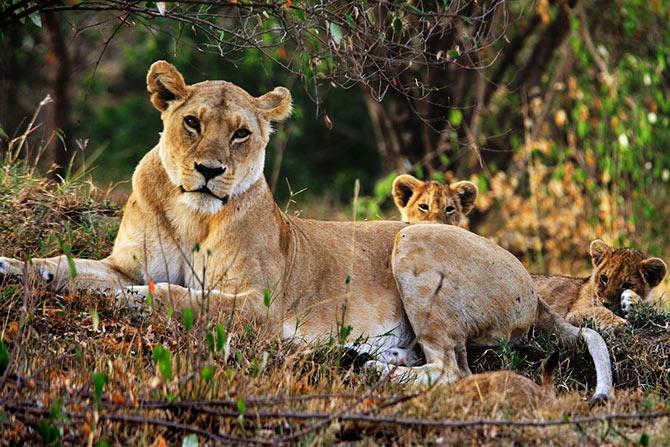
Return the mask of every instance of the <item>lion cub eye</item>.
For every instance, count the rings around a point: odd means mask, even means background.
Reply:
[[[601,274],[599,280],[600,278],[600,283],[603,285],[607,285],[608,279],[607,275]]]
[[[428,205],[426,204],[419,204],[418,207],[421,211],[427,212],[429,209]]]
[[[621,289],[626,290],[631,289],[633,288],[633,284],[629,282],[625,282],[621,285]]]
[[[245,139],[251,135],[251,133],[248,129],[244,128],[237,129],[234,134],[232,140],[241,140]]]
[[[447,206],[445,210],[446,214],[452,214],[456,209],[455,207],[450,205],[451,206]]]
[[[200,124],[199,120],[195,116],[189,115],[188,115],[184,117],[184,122],[187,127],[199,133],[200,131]]]

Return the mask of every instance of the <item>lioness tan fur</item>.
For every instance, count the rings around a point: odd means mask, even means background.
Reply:
[[[165,125],[158,144],[142,159],[133,176],[132,189],[111,255],[100,261],[75,259],[77,274],[72,288],[117,288],[136,295],[136,302],[143,303],[154,281],[153,302],[179,309],[190,307],[219,312],[239,312],[243,317],[260,320],[277,334],[287,338],[310,341],[328,338],[340,325],[351,326],[351,337],[369,337],[368,350],[383,360],[388,349],[408,347],[416,338],[426,357],[426,365],[397,367],[422,382],[451,382],[469,374],[465,354],[466,344],[488,344],[522,338],[535,320],[571,341],[581,336],[586,340],[596,366],[598,381],[594,398],[603,398],[611,392],[611,371],[607,348],[598,333],[570,326],[538,299],[530,276],[511,254],[487,240],[455,226],[407,225],[397,222],[328,222],[289,217],[277,207],[262,173],[266,147],[271,131],[270,122],[285,119],[292,109],[289,90],[279,87],[257,98],[225,81],[207,81],[189,86],[173,65],[160,60],[152,65],[147,76],[147,87]],[[33,259],[36,271],[56,289],[68,286],[67,258]],[[0,271],[21,275],[24,265],[16,259],[1,258]],[[368,366],[384,371],[388,364],[374,359]],[[269,292],[272,298],[269,311],[263,300]]]
[[[472,211],[479,189],[470,181],[462,181],[451,184],[442,184],[436,181],[422,181],[410,175],[400,175],[393,180],[392,191],[394,202],[401,214],[401,221],[406,222],[430,222],[454,225],[461,225],[465,217]]]
[[[637,250],[626,248],[614,249],[599,239],[590,244],[590,251],[593,267],[592,275],[585,277],[573,277],[558,275],[546,275],[532,274],[533,281],[540,298],[550,305],[552,309],[572,324],[580,325],[590,318],[601,328],[608,330],[619,328],[626,323],[626,319],[616,314],[627,316],[632,304],[647,297],[653,288],[660,284],[667,271],[665,263],[659,258],[647,257]],[[410,223],[443,223],[455,225],[460,221],[460,215],[453,213],[454,217],[450,222],[444,213],[428,212],[444,208],[444,197],[458,185],[470,182],[460,182],[453,185],[443,185],[437,182],[422,182],[410,176],[404,175],[395,178],[392,192],[397,206],[401,213],[403,221]],[[469,191],[466,196],[476,200],[476,188],[473,193]],[[418,204],[425,204],[424,210],[418,208]],[[404,201],[403,197],[412,197]]]

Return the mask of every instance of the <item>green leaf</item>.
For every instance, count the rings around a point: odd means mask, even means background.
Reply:
[[[342,39],[342,32],[340,26],[336,24],[331,22],[329,25],[329,31],[332,38],[335,43],[339,45]]]
[[[240,415],[244,415],[246,411],[246,406],[243,400],[241,398],[237,400],[237,409],[240,414]]]
[[[205,382],[210,383],[213,378],[215,370],[214,367],[208,366],[202,369],[201,373],[201,377]]]
[[[341,343],[343,343],[346,341],[353,329],[353,327],[349,325],[345,325],[347,326],[342,326],[339,331],[339,338]]]
[[[208,332],[206,335],[206,340],[210,352],[214,352],[215,347],[214,338],[214,337],[211,332]]]
[[[454,49],[451,49],[447,51],[447,56],[452,59],[457,59],[460,55],[458,51]]]
[[[77,275],[76,265],[73,257],[71,253],[71,247],[67,244],[61,242],[61,247],[66,257],[67,261],[71,280],[75,279]]]
[[[194,319],[194,312],[192,308],[189,307],[185,309],[184,308],[182,316],[182,320],[184,327],[187,332],[193,327]]]
[[[216,335],[216,347],[217,351],[221,351],[223,348],[225,344],[226,338],[226,333],[225,329],[222,324],[218,323],[215,327]]]
[[[29,16],[31,21],[33,22],[33,24],[39,28],[42,28],[41,18],[39,14],[40,13],[34,13]]]
[[[151,309],[153,305],[153,298],[151,292],[147,293],[145,300],[146,304],[147,305],[149,309]]]
[[[1,126],[0,129],[0,138],[7,140],[9,140],[9,137],[5,131]]]
[[[395,16],[392,21],[392,25],[395,32],[400,33],[402,30],[402,21],[399,17]]]
[[[199,447],[199,443],[197,435],[196,435],[192,433],[184,437],[182,441],[181,447]]]
[[[154,346],[152,353],[152,359],[154,363],[158,365],[158,369],[161,374],[166,380],[170,380],[172,377],[172,373],[171,354],[169,350],[161,345]]]
[[[0,374],[4,373],[4,372],[7,368],[9,366],[10,360],[10,353],[4,342],[0,340]]]
[[[98,372],[94,372],[93,374],[94,396],[94,400],[99,404],[103,393],[104,387],[108,382],[108,378],[106,374]]]
[[[640,435],[640,437],[637,443],[644,447],[648,447],[650,444],[650,437],[648,433],[644,432]]]
[[[461,111],[457,109],[451,109],[449,113],[449,121],[454,128],[459,127],[462,122],[463,118],[463,116]]]
[[[271,292],[269,288],[264,288],[263,291],[263,301],[266,308],[269,308],[271,304],[272,300],[272,296]]]

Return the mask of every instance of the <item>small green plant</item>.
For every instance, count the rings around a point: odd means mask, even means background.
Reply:
[[[173,376],[173,371],[172,367],[171,354],[169,349],[161,345],[154,346],[152,353],[152,359],[155,365],[157,365],[159,371],[165,380],[171,380]]]

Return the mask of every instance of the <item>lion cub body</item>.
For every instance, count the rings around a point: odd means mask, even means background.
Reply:
[[[646,256],[638,250],[627,248],[612,248],[599,239],[591,242],[590,251],[593,267],[592,275],[585,277],[571,277],[551,275],[532,275],[535,286],[541,297],[559,314],[573,324],[581,324],[588,319],[592,319],[601,327],[607,329],[616,328],[626,323],[626,318],[633,304],[647,298],[655,286],[659,285],[666,273],[666,265],[661,259]]]

